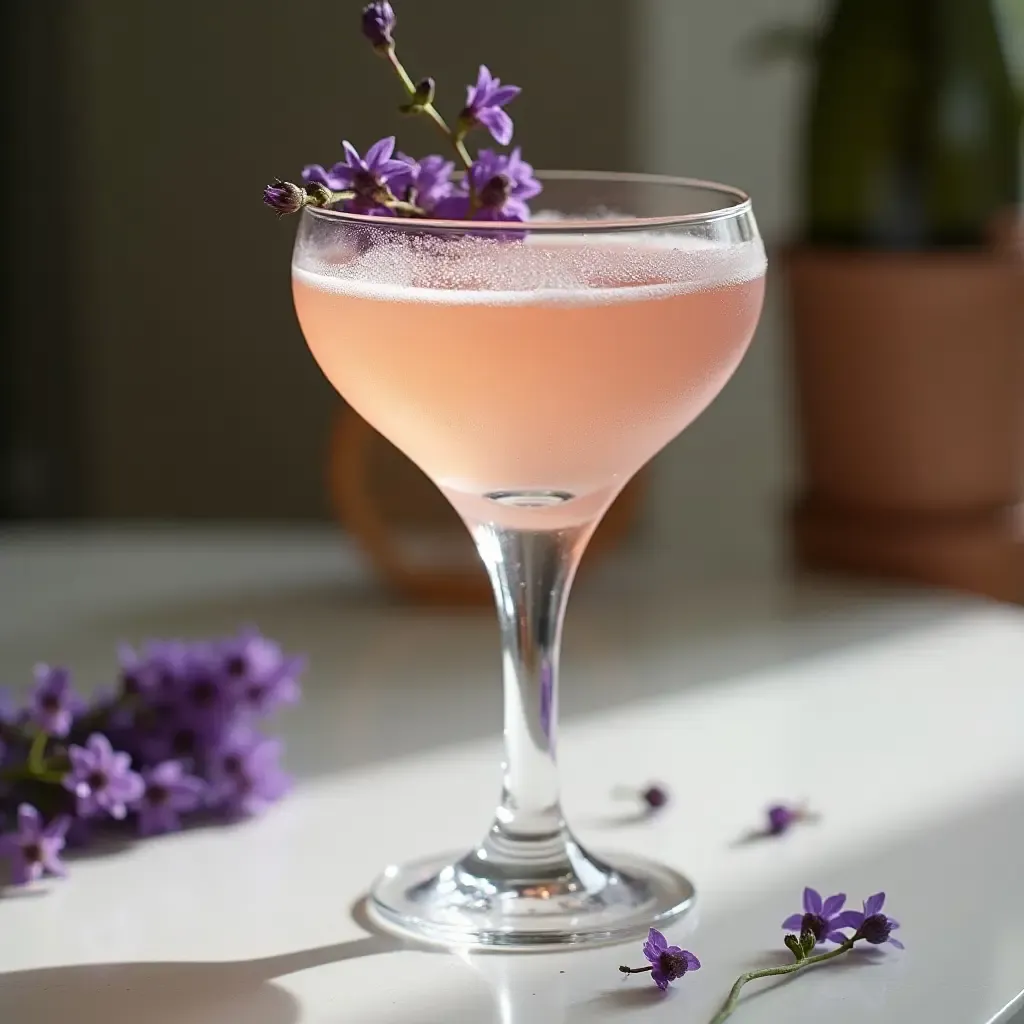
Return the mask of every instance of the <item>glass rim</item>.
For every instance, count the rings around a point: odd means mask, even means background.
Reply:
[[[633,172],[546,170],[534,173],[542,181],[566,181],[599,182],[657,186],[708,192],[733,199],[732,203],[703,212],[671,215],[599,219],[591,217],[576,217],[559,220],[499,221],[449,220],[444,219],[384,217],[353,213],[308,205],[303,208],[303,213],[320,219],[365,226],[381,230],[416,231],[424,229],[462,233],[485,232],[545,233],[631,231],[655,228],[706,224],[741,217],[752,212],[752,203],[748,194],[741,189],[714,181],[689,177]]]

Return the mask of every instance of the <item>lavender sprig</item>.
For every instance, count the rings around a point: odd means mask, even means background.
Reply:
[[[418,83],[413,80],[398,57],[393,32],[397,22],[397,17],[390,3],[378,0],[364,7],[362,18],[362,30],[376,52],[388,60],[409,96],[409,102],[402,107],[403,112],[423,115],[429,118],[446,138],[467,171],[472,164],[472,159],[463,141],[469,126],[462,126],[457,130],[453,131],[433,103],[435,89],[433,79],[427,78]]]
[[[7,860],[12,883],[21,884],[64,871],[58,856],[64,845],[83,845],[96,823],[108,828],[126,819],[140,836],[175,830],[199,816],[229,818],[259,813],[286,793],[290,782],[278,765],[282,744],[263,735],[256,726],[283,706],[297,702],[304,659],[285,654],[280,645],[251,628],[233,636],[208,642],[152,641],[140,649],[121,648],[118,686],[87,703],[75,695],[67,669],[38,668],[36,685],[27,708],[0,707],[0,861]]]
[[[818,906],[818,915],[805,910],[804,915],[795,915],[784,923],[784,927],[794,924],[798,916],[802,922],[799,936],[791,933],[785,936],[784,943],[794,957],[794,963],[743,973],[736,979],[724,1003],[709,1024],[721,1024],[730,1017],[737,1007],[744,986],[752,981],[764,978],[788,975],[831,961],[849,952],[861,941],[876,945],[888,943],[902,950],[902,944],[890,934],[900,925],[880,912],[886,896],[881,892],[869,897],[863,904],[863,912],[855,911],[838,912],[846,898],[841,893],[824,901],[814,890],[805,889],[804,906]],[[839,943],[835,949],[815,955],[810,954],[822,937],[822,924],[828,928],[828,938]],[[853,934],[848,936],[838,932],[838,928],[854,928]],[[808,919],[816,916],[818,921]]]
[[[476,83],[467,87],[466,101],[453,128],[435,107],[435,79],[427,77],[415,82],[398,57],[394,32],[398,19],[388,0],[376,0],[363,8],[360,27],[375,51],[390,63],[408,97],[399,109],[404,113],[428,117],[452,147],[465,174],[457,187],[448,180],[455,163],[435,154],[418,161],[394,152],[394,137],[380,139],[362,157],[348,141],[342,142],[347,158],[327,169],[317,163],[303,169],[304,186],[278,178],[264,189],[262,200],[280,216],[297,213],[307,206],[326,207],[340,202],[344,211],[369,216],[395,216],[496,221],[525,221],[529,215],[527,200],[537,195],[543,188],[517,149],[506,155],[483,149],[474,161],[465,144],[465,137],[479,127],[487,130],[496,141],[505,146],[512,140],[514,125],[504,107],[520,94],[519,86],[501,83],[484,64],[479,66]]]

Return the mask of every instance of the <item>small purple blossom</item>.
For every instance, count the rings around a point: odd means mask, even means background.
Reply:
[[[669,801],[669,793],[665,787],[657,784],[652,784],[643,790],[641,797],[643,801],[650,810],[658,810],[666,806]]]
[[[901,950],[905,948],[902,942],[890,934],[900,927],[899,922],[881,913],[885,900],[885,892],[878,892],[863,902],[863,911],[846,911],[844,926],[855,928],[854,940],[862,939],[868,943],[877,945],[888,943]]]
[[[10,861],[11,881],[17,886],[40,879],[44,873],[64,877],[65,871],[59,855],[65,844],[65,837],[71,820],[63,814],[44,825],[38,809],[24,802],[18,809],[18,827],[16,832],[0,837],[0,856]]]
[[[263,193],[263,203],[275,210],[279,216],[297,213],[306,203],[306,193],[303,188],[290,182],[275,178],[275,182],[265,187]]]
[[[768,808],[766,812],[767,822],[766,832],[771,835],[781,835],[787,831],[803,817],[799,810],[783,805],[775,805]]]
[[[123,696],[130,697],[148,696],[156,690],[164,677],[163,666],[159,660],[144,651],[139,651],[127,644],[121,644],[118,649],[118,657],[120,669],[120,691]]]
[[[181,827],[181,814],[195,810],[202,804],[206,786],[200,778],[187,773],[180,761],[167,760],[143,772],[145,789],[137,804],[139,834],[146,836],[175,831]]]
[[[625,974],[645,973],[650,971],[652,979],[661,991],[665,991],[671,982],[678,980],[688,972],[700,969],[701,965],[697,957],[692,953],[674,945],[669,945],[665,936],[655,928],[651,928],[642,949],[643,954],[651,966],[643,968],[632,968],[620,966],[619,971]]]
[[[72,690],[70,672],[65,668],[40,664],[35,667],[35,685],[33,689],[29,720],[40,730],[51,736],[59,738],[66,736],[71,728],[74,716],[84,707],[83,701]]]
[[[521,159],[521,148],[517,147],[508,154],[500,154],[490,150],[481,150],[466,176],[476,192],[478,204],[472,215],[472,220],[511,221],[525,221],[530,217],[527,200],[542,192],[542,184],[533,176],[533,167]],[[470,212],[470,197],[464,181],[462,190],[438,203],[433,213],[436,217],[450,219],[466,219]]]
[[[849,926],[848,912],[841,912],[846,900],[846,894],[840,893],[823,899],[817,891],[809,887],[803,893],[803,913],[793,914],[782,923],[782,927],[788,931],[799,934],[808,930],[815,936],[816,944],[825,941],[840,943],[846,941],[846,937],[839,929]]]
[[[396,157],[407,164],[409,168],[408,180],[404,186],[408,200],[416,204],[427,213],[432,212],[437,203],[449,196],[453,190],[453,186],[449,179],[454,168],[454,163],[437,154],[429,155],[419,161],[399,152]]]
[[[302,170],[302,179],[307,182],[319,182],[334,191],[350,190],[355,192],[355,196],[343,205],[347,212],[390,216],[394,213],[383,203],[395,189],[401,190],[407,187],[411,175],[409,164],[403,160],[391,158],[395,147],[395,136],[390,136],[377,141],[367,151],[364,158],[348,141],[341,142],[347,157],[326,170],[320,165],[309,165]]]
[[[121,819],[126,816],[129,805],[133,805],[143,795],[144,785],[141,775],[131,770],[131,756],[127,753],[113,750],[109,739],[101,733],[93,733],[84,746],[72,745],[67,749],[72,768],[63,779],[64,788],[73,793],[77,799],[77,814],[82,817],[90,817],[105,812],[115,819]]]
[[[394,46],[393,31],[397,22],[397,17],[390,3],[385,0],[378,0],[367,5],[362,9],[361,24],[363,34],[376,49],[387,50]]]
[[[282,748],[281,740],[268,738],[246,727],[237,727],[227,736],[219,749],[212,755],[209,770],[211,784],[210,804],[224,810],[230,815],[254,815],[260,813],[283,796],[290,787],[290,780],[280,768],[278,763]]]
[[[230,694],[242,709],[263,718],[280,707],[296,703],[300,695],[298,679],[305,667],[305,658],[287,656],[279,644],[262,635],[258,630],[250,628],[223,644],[218,654],[220,669]]]
[[[500,79],[494,78],[486,66],[480,65],[477,82],[474,86],[468,86],[466,104],[460,115],[460,124],[464,131],[478,125],[483,125],[500,145],[506,145],[511,141],[513,134],[513,123],[511,118],[502,108],[522,92],[519,87],[511,85],[502,85]]]

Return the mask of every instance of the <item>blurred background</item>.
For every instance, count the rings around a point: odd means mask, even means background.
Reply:
[[[534,166],[640,170],[723,180],[748,190],[774,261],[767,308],[752,351],[719,401],[654,463],[629,519],[633,544],[662,550],[689,574],[743,572],[796,563],[916,576],[1014,597],[1021,564],[1010,514],[1017,496],[1024,341],[1013,219],[1020,194],[1020,108],[1007,83],[1024,68],[1024,0],[846,0],[549,0],[486,6],[467,0],[407,1],[399,6],[403,58],[414,74],[437,77],[441,109],[456,109],[479,61],[524,90],[515,105],[517,140]],[[14,520],[295,522],[334,517],[328,467],[345,456],[330,440],[339,401],[308,355],[293,315],[287,275],[293,227],[260,207],[259,190],[274,175],[295,178],[304,162],[332,162],[343,134],[361,147],[390,130],[415,148],[429,129],[399,118],[395,84],[352,26],[360,5],[354,0],[307,0],[300,11],[266,0],[179,0],[174,4],[120,0],[9,0],[3,37],[3,323],[0,335],[0,518]],[[983,263],[995,282],[971,285],[959,342],[992,358],[963,371],[952,356],[923,397],[900,390],[919,377],[920,351],[892,367],[849,367],[816,340],[846,318],[841,295],[824,312],[806,300],[824,290],[814,247],[856,255],[859,268],[838,270],[841,283],[863,271],[866,253],[909,260],[937,249]],[[973,383],[955,438],[970,437],[958,459],[975,467],[997,437],[998,459],[962,493],[935,495],[928,480],[893,504],[862,464],[899,445],[850,425],[867,409],[900,407],[951,419],[943,390],[968,377]],[[883,78],[890,57],[907,73],[893,95],[916,97],[904,112],[915,124],[933,117],[954,155],[932,148],[934,160],[952,159],[954,238],[915,216],[914,162],[928,145],[892,158],[877,130],[894,105],[870,86]],[[966,525],[943,550],[905,557],[924,511]],[[835,377],[905,382],[885,395],[855,392],[840,423],[829,418]],[[838,199],[815,188],[869,150],[878,158]],[[914,465],[947,460],[949,438],[933,449],[908,441]],[[990,310],[994,340],[985,342],[971,302]],[[854,464],[836,485],[820,468],[837,466],[835,450]],[[950,290],[928,280],[899,291],[927,297]],[[851,197],[859,188],[878,200],[867,212]],[[974,265],[941,270],[974,281]],[[865,521],[886,536],[864,541]],[[886,194],[884,164],[900,187]],[[827,408],[808,409],[807,389]],[[879,412],[887,432],[903,428]],[[818,452],[808,434],[832,444]],[[395,469],[399,492],[411,478]]]

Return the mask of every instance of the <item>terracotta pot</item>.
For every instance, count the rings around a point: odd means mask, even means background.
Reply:
[[[347,406],[341,405],[336,415],[331,439],[328,484],[334,510],[342,525],[361,546],[378,574],[399,594],[416,602],[437,605],[471,605],[491,608],[493,600],[490,584],[465,525],[445,498],[420,469]],[[642,471],[628,484],[603,519],[590,542],[580,572],[581,578],[607,550],[622,542],[637,517],[646,479]]]
[[[1002,576],[1021,573],[1015,517],[1008,512],[1024,501],[1024,260],[1012,245],[990,252],[915,254],[847,252],[795,247],[783,256],[791,315],[796,414],[803,480],[793,520],[797,558],[802,564],[877,572],[1019,597],[1016,584]]]

